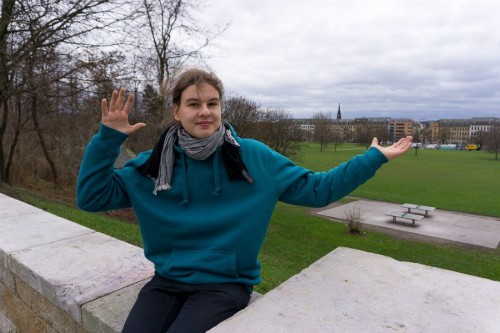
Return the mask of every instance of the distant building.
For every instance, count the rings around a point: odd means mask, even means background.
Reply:
[[[476,137],[482,133],[490,131],[496,124],[500,123],[500,118],[492,117],[474,117],[470,119],[442,119],[434,121],[421,122],[406,118],[400,118],[378,117],[369,118],[365,117],[352,119],[342,119],[339,102],[336,120],[331,120],[331,131],[337,141],[342,142],[355,142],[361,132],[369,133],[373,136],[377,136],[383,142],[395,141],[403,137],[420,134],[422,140],[426,143],[455,144],[458,146],[463,146],[469,143],[473,143]],[[315,126],[312,119],[296,119],[297,126],[305,135],[310,141],[314,136]]]
[[[500,121],[500,119],[499,118],[491,117],[473,117],[472,119],[472,123],[470,126],[469,136],[473,137],[480,134],[485,132],[489,132],[495,124],[496,122]]]

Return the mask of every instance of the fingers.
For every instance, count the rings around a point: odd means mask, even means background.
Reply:
[[[393,147],[403,152],[405,152],[411,147],[412,141],[413,138],[410,136],[406,136],[408,137],[402,138],[396,142]]]
[[[129,95],[124,106],[126,88],[122,87],[119,91],[116,90],[112,93],[108,109],[107,99],[103,99],[101,102],[101,109],[104,116],[107,112],[124,111],[129,114],[131,110],[135,100],[135,96],[132,94]]]
[[[105,117],[108,113],[108,108],[107,101],[104,97],[101,101],[101,107],[102,117]]]
[[[115,111],[118,97],[118,93],[116,90],[112,93],[109,105],[109,109],[108,110],[109,112],[113,112]]]
[[[407,136],[407,137],[399,139],[394,145],[396,147],[402,146],[411,145],[412,141],[413,138],[411,136]]]
[[[379,144],[378,138],[376,137],[375,136],[372,140],[371,146],[374,146]]]
[[[125,97],[126,89],[122,87],[119,91],[116,103],[116,111],[122,110],[123,108],[124,101]]]
[[[131,94],[130,94],[127,99],[126,104],[124,106],[123,111],[129,114],[132,109],[132,108],[134,104],[135,99],[135,95]]]

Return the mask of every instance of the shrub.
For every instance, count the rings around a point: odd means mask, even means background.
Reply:
[[[349,233],[359,235],[363,234],[362,225],[362,216],[360,208],[356,206],[352,206],[344,210],[345,218],[347,222],[347,225]]]

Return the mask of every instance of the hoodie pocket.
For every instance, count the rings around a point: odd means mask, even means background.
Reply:
[[[183,278],[195,275],[211,275],[231,277],[238,277],[236,266],[236,254],[231,252],[207,251],[181,250],[173,250],[171,255],[165,268],[169,276]]]

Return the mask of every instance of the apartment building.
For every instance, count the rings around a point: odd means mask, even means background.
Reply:
[[[355,142],[361,133],[368,133],[373,136],[377,136],[381,141],[394,141],[398,139],[409,135],[415,136],[417,132],[422,133],[426,133],[425,139],[426,143],[454,144],[461,145],[474,142],[474,138],[481,133],[488,132],[495,126],[500,126],[500,118],[492,117],[474,117],[470,119],[443,119],[435,121],[421,122],[405,118],[400,119],[392,118],[368,118],[364,118],[330,120],[332,133],[341,138],[341,142]],[[304,130],[314,134],[314,123],[309,120],[302,120],[298,122],[303,124]]]

